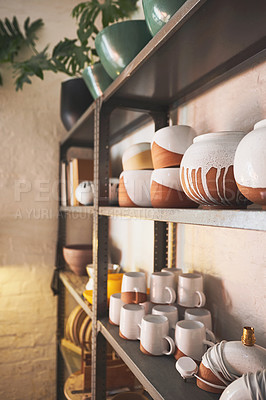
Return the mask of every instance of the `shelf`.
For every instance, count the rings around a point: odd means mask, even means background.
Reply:
[[[188,224],[210,226],[215,227],[234,228],[263,231],[266,231],[266,212],[259,210],[212,210],[190,209],[169,209],[141,208],[107,207],[99,207],[99,213],[100,215],[118,218],[129,218],[141,220],[147,220]]]
[[[92,310],[91,308],[83,298],[83,293],[85,289],[86,285],[88,281],[88,276],[78,276],[73,273],[69,271],[60,271],[60,278],[66,288],[73,297],[77,302],[90,317],[92,318]]]
[[[121,338],[118,333],[118,327],[114,326],[109,323],[107,318],[98,322],[98,329],[118,354],[128,366],[136,377],[153,398],[157,400],[186,400],[190,399],[205,400],[218,399],[220,395],[213,394],[203,391],[197,387],[194,379],[185,382],[178,373],[175,368],[175,361],[174,357],[168,356],[156,357],[143,355],[140,350],[138,341],[128,341]]]
[[[69,213],[86,214],[93,214],[94,212],[94,207],[92,206],[60,206],[59,210],[60,212]]]
[[[152,119],[147,114],[143,113],[152,110],[172,109],[194,97],[218,83],[243,70],[252,66],[265,59],[266,51],[266,35],[265,24],[266,4],[265,0],[234,0],[233,6],[231,0],[226,0],[219,2],[208,0],[187,0],[165,26],[157,33],[108,88],[103,95],[102,100],[103,104],[117,107],[112,113],[110,121],[110,144],[114,144]],[[62,146],[77,145],[93,147],[93,132],[96,103],[94,102],[78,121],[68,134],[67,138],[62,142]]]

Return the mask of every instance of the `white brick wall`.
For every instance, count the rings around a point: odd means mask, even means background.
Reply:
[[[25,86],[22,92],[16,93],[11,77],[11,73],[1,68],[5,84],[0,91],[0,134],[1,146],[0,169],[0,377],[0,400],[55,400],[55,367],[56,299],[49,288],[54,266],[57,229],[57,200],[53,190],[58,179],[58,165],[59,141],[67,134],[60,120],[60,93],[61,81],[68,77],[59,74],[45,73],[44,81],[33,78],[33,84]],[[45,24],[39,34],[39,49],[43,49],[48,42],[51,47],[65,36],[72,37],[75,30],[75,22],[70,15],[72,9],[79,1],[67,0],[48,0],[44,2],[11,0],[1,3],[1,18],[7,17],[12,18],[15,14],[22,25],[28,15],[32,20],[42,18]],[[18,200],[15,195],[15,188],[22,179],[32,188]],[[40,199],[40,181],[49,191],[48,200]]]

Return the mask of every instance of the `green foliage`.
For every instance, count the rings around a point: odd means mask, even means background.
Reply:
[[[30,77],[35,76],[43,80],[43,71],[62,72],[70,76],[75,76],[81,73],[86,66],[91,64],[97,55],[94,45],[94,40],[98,32],[96,25],[96,18],[99,17],[103,28],[118,20],[129,18],[132,12],[136,11],[137,7],[137,0],[91,0],[78,4],[72,11],[72,15],[76,20],[78,25],[75,39],[63,38],[54,48],[51,55],[48,54],[48,46],[40,52],[37,51],[36,46],[37,37],[36,33],[43,25],[43,21],[39,19],[31,23],[28,17],[24,23],[24,33],[20,28],[16,17],[13,17],[12,21],[6,18],[0,21],[0,65],[4,63],[11,63],[13,68],[15,78],[16,90],[22,89],[25,82],[31,84]],[[17,62],[16,58],[21,51],[26,48],[30,49],[32,53],[29,59]],[[2,77],[0,73],[0,86],[3,82]]]

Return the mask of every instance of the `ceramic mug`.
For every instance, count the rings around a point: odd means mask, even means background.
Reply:
[[[150,299],[152,303],[163,304],[171,304],[175,302],[176,298],[176,291],[175,278],[173,274],[169,272],[162,271],[160,272],[155,272],[151,274],[150,281]]]
[[[207,329],[212,330],[212,319],[210,311],[204,308],[193,308],[191,309],[186,309],[185,312],[184,316],[185,320],[194,320],[199,321],[203,323]]]
[[[119,334],[123,339],[132,340],[139,340],[140,336],[140,330],[139,326],[141,322],[142,318],[145,314],[145,310],[144,307],[138,304],[126,304],[121,307],[120,315]]]
[[[203,292],[203,278],[201,274],[193,273],[186,273],[179,276],[178,289],[178,304],[182,306],[189,307],[201,307],[205,305],[206,299],[205,295]]]
[[[170,355],[174,353],[175,349],[175,344],[173,339],[168,336],[169,332],[169,322],[166,316],[160,315],[156,315],[148,314],[143,317],[140,326],[140,349],[144,354],[153,355]]]
[[[175,336],[175,343],[177,347],[177,350],[175,354],[175,358],[178,359],[181,357],[186,356],[191,357],[195,361],[201,361],[202,356],[206,352],[207,346],[213,346],[215,343],[215,337],[212,331],[206,328],[202,322],[199,321],[183,320],[176,323]],[[207,333],[212,341],[206,339],[206,335]]]
[[[126,272],[123,277],[121,291],[121,297],[122,301],[126,304],[133,303],[137,304],[145,302],[147,300],[147,296],[146,291],[147,291],[146,282],[146,278],[145,273],[141,272]]]
[[[109,322],[114,325],[119,325],[120,323],[120,314],[121,308],[124,304],[121,299],[121,293],[115,293],[110,296],[109,311]]]
[[[165,304],[161,305],[158,305],[154,306],[152,310],[152,314],[157,315],[163,315],[167,317],[169,322],[169,329],[175,329],[176,324],[178,320],[178,309],[174,305],[170,305]]]
[[[183,273],[183,270],[180,268],[163,268],[161,271],[169,272],[174,274],[176,283],[176,285],[178,285],[179,275]]]
[[[144,302],[140,303],[143,307],[144,305],[145,313],[146,314],[150,314],[152,313],[153,303],[150,302],[150,297],[147,293],[147,300]]]

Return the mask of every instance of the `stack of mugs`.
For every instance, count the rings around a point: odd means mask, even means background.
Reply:
[[[182,273],[182,269],[172,268],[164,268],[159,272],[152,273],[150,279],[150,292],[147,296],[146,275],[142,272],[126,272],[123,277],[121,293],[113,294],[110,299],[109,318],[110,323],[119,326],[119,335],[125,340],[140,340],[140,349],[144,354],[153,355],[174,355],[177,360],[184,355],[192,358],[199,363],[208,346],[212,346],[215,342],[215,337],[211,330],[212,326],[210,311],[200,308],[205,305],[206,299],[203,290],[203,276],[195,273]],[[184,313],[184,320],[178,321],[178,311],[176,300],[181,307],[188,307]],[[209,334],[210,341],[206,339]]]
[[[140,143],[130,146],[124,153],[122,158],[123,170],[119,178],[118,201],[121,207],[151,207],[150,192],[150,181],[153,168],[151,153],[151,147],[150,143],[143,142],[145,143]]]

